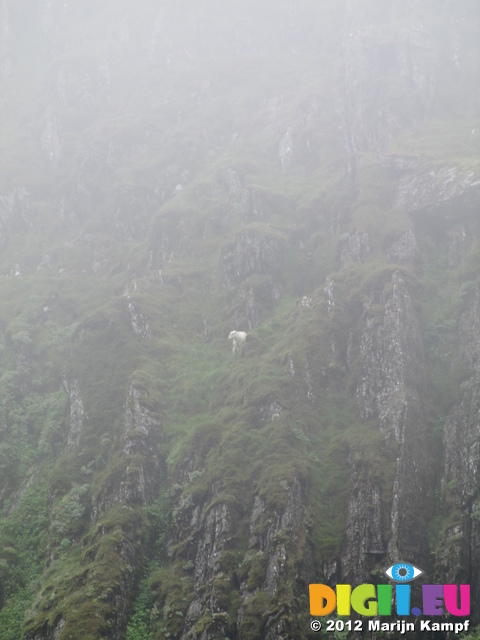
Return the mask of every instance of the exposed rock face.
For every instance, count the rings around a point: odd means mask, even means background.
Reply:
[[[449,267],[458,267],[470,248],[473,238],[468,235],[464,226],[460,225],[450,230],[449,236],[448,257],[448,261]]]
[[[366,486],[360,488],[358,474],[362,472],[362,468],[353,470],[353,481],[355,488],[352,493],[348,505],[348,513],[346,533],[347,544],[342,556],[342,566],[344,574],[356,582],[364,575],[367,567],[371,566],[376,562],[385,558],[386,552],[386,545],[384,527],[382,520],[381,499],[381,489],[371,481],[367,481]]]
[[[157,492],[162,470],[162,462],[155,454],[155,445],[163,438],[162,425],[158,418],[152,416],[142,402],[146,395],[144,391],[131,385],[129,389],[125,412],[124,427],[122,435],[122,451],[123,463],[121,473],[113,475],[99,493],[95,504],[92,509],[92,520],[95,522],[114,505],[123,503],[129,506],[133,506],[149,504],[154,498]]]
[[[420,262],[420,253],[416,239],[413,231],[409,229],[399,237],[392,242],[387,248],[386,252],[387,256],[391,262],[402,264],[414,264]]]
[[[312,561],[310,544],[303,547],[305,539],[305,519],[306,497],[299,480],[295,480],[291,486],[285,488],[287,495],[286,507],[280,512],[274,511],[260,496],[255,495],[246,513],[240,503],[215,502],[210,506],[211,499],[220,491],[220,483],[213,483],[204,500],[195,505],[189,493],[182,494],[176,503],[168,536],[168,553],[179,558],[178,545],[186,536],[190,543],[181,554],[186,568],[189,561],[193,579],[193,595],[185,615],[185,623],[181,637],[185,640],[195,633],[196,625],[207,608],[212,612],[211,620],[201,636],[207,640],[217,638],[219,633],[226,638],[231,637],[232,622],[229,618],[227,594],[243,574],[239,587],[241,598],[236,624],[238,637],[246,640],[251,637],[250,627],[246,623],[254,606],[258,593],[265,593],[274,598],[285,580],[294,578],[305,585],[312,579]],[[259,612],[262,633],[262,637],[282,638],[282,630],[286,622],[284,618],[286,611],[281,608],[274,613]],[[244,557],[240,565],[230,563],[229,558],[238,536],[238,525],[246,515],[248,524],[248,547],[241,553]],[[185,468],[183,476],[187,483],[202,472],[191,471],[194,465],[192,459]],[[303,550],[299,555],[300,544]]]
[[[380,428],[400,442],[404,442],[406,425],[405,418],[410,404],[418,407],[418,390],[422,380],[422,356],[423,350],[420,330],[412,300],[405,281],[400,272],[396,271],[392,275],[389,285],[390,291],[387,295],[375,293],[370,302],[366,304],[364,312],[365,323],[360,349],[363,364],[361,380],[357,393],[360,411],[364,419],[378,418]],[[379,323],[369,315],[373,304],[384,305],[383,321]]]
[[[433,169],[405,177],[400,181],[395,205],[411,213],[419,212],[436,215],[441,211],[448,219],[455,220],[458,213],[462,214],[465,210],[471,208],[478,200],[480,192],[480,181],[474,172],[462,172],[456,167]]]
[[[478,474],[480,459],[480,395],[479,391],[480,373],[480,352],[478,338],[480,327],[480,293],[476,287],[459,319],[459,332],[460,342],[457,357],[460,366],[464,368],[461,400],[451,410],[446,420],[444,432],[445,461],[443,483],[444,502],[453,499],[460,514],[457,520],[446,532],[443,547],[437,561],[437,570],[455,580],[470,580],[480,565],[477,540],[480,533],[480,484]],[[479,593],[479,587],[475,582],[473,598]]]
[[[255,229],[247,228],[238,234],[233,249],[223,256],[221,267],[221,278],[226,282],[238,283],[244,280],[250,275],[254,273],[267,274],[279,277],[281,273],[282,257],[285,244],[283,240],[271,235],[260,235]]]
[[[293,164],[294,160],[294,145],[293,141],[292,130],[290,126],[284,134],[281,139],[279,144],[278,153],[279,158],[281,165],[284,170],[290,169]]]
[[[362,366],[357,395],[359,410],[365,420],[376,420],[386,438],[399,443],[396,462],[392,457],[393,486],[380,488],[362,462],[353,466],[354,486],[347,517],[347,542],[342,556],[343,570],[350,579],[359,580],[370,563],[387,557],[394,558],[407,557],[418,562],[428,556],[427,538],[411,533],[425,530],[431,513],[431,502],[427,499],[433,488],[433,475],[428,454],[428,444],[420,391],[426,384],[424,355],[419,321],[407,283],[399,271],[394,271],[387,285],[373,292],[370,300],[364,304],[359,355]],[[391,513],[382,513],[381,492],[392,491]],[[423,508],[412,514],[410,506],[412,502],[422,502]]]
[[[368,233],[364,231],[355,230],[348,235],[348,238],[341,251],[341,263],[343,267],[349,260],[357,264],[361,264],[371,251],[370,246]]]
[[[251,188],[249,188],[244,190],[242,197],[242,220],[243,224],[247,224],[261,220],[263,217],[263,204],[256,190]]]
[[[384,24],[379,26],[374,24],[351,30],[345,37],[343,53],[344,82],[342,92],[343,104],[340,108],[344,114],[346,134],[349,152],[353,155],[365,150],[381,151],[384,141],[410,121],[421,113],[427,113],[435,94],[435,80],[439,54],[436,42],[428,32],[420,28],[406,30],[401,32]],[[398,86],[398,100],[393,100],[387,81],[394,73]],[[415,98],[416,106],[408,99],[409,95]]]
[[[249,330],[258,326],[261,316],[260,299],[264,307],[271,308],[279,301],[283,285],[283,265],[286,242],[284,237],[267,233],[269,228],[265,227],[265,234],[259,232],[254,228],[247,227],[238,234],[233,248],[223,255],[220,265],[220,277],[224,286],[235,286],[237,289],[234,321],[237,329],[246,323]],[[250,279],[251,276],[261,276],[257,279]]]
[[[420,565],[432,582],[471,582],[474,601],[480,601],[480,304],[478,258],[480,184],[474,128],[448,161],[422,136],[431,114],[455,127],[480,107],[468,58],[478,54],[479,3],[472,0],[438,3],[434,0],[310,2],[308,30],[301,5],[289,0],[269,4],[278,15],[277,46],[263,32],[272,17],[251,16],[242,4],[211,21],[209,1],[197,3],[187,16],[174,2],[147,1],[139,8],[105,1],[99,14],[91,2],[88,11],[61,0],[37,0],[28,36],[19,37],[25,3],[0,0],[0,107],[9,127],[18,89],[30,91],[23,78],[39,74],[32,115],[20,111],[11,138],[32,155],[17,177],[16,157],[6,159],[14,178],[1,176],[0,217],[1,283],[9,308],[0,312],[0,379],[14,380],[0,403],[0,470],[8,467],[12,451],[26,467],[36,455],[39,471],[30,476],[32,485],[44,475],[51,518],[34,585],[38,589],[25,640],[60,640],[85,636],[77,617],[82,606],[89,620],[103,619],[87,639],[123,639],[141,577],[152,602],[142,599],[146,636],[188,640],[298,640],[308,635],[308,583],[320,582],[360,584],[399,558]],[[63,500],[80,496],[76,530],[61,540],[55,518]],[[452,397],[447,409],[436,399],[435,360],[452,362]],[[250,332],[241,358],[230,357],[225,326]],[[66,365],[69,409],[47,395]],[[283,63],[264,83],[252,67],[278,59]],[[91,36],[91,50],[65,36],[77,30],[77,20]],[[471,99],[467,107],[446,87],[449,74]],[[13,479],[2,487],[1,504],[14,506]],[[90,27],[103,16],[108,18],[101,41]],[[32,451],[17,446],[8,430],[26,437]],[[430,334],[435,334],[445,352],[436,357]],[[27,409],[14,404],[30,385]],[[323,43],[334,45],[319,70]],[[37,40],[43,57],[30,67]],[[168,496],[170,509],[152,513]],[[442,90],[456,107],[446,109]]]
[[[137,541],[139,514],[134,511],[135,507],[148,505],[157,497],[163,472],[163,463],[155,453],[156,444],[162,439],[162,424],[145,406],[146,392],[131,384],[128,393],[122,435],[122,457],[121,464],[103,485],[89,509],[92,528],[89,536],[88,561],[110,564],[112,552],[116,560],[116,567],[110,566],[106,581],[101,571],[94,572],[89,578],[91,591],[111,607],[108,624],[110,637],[115,640],[123,639],[126,624],[131,608],[132,599],[145,559],[145,547]],[[69,447],[75,447],[81,434],[79,423],[83,421],[84,412],[77,381],[63,382],[71,401],[71,421],[73,425],[68,439]],[[40,632],[26,633],[27,640],[54,640],[60,638],[63,628],[69,629],[70,616],[56,618],[53,624],[45,623]],[[125,513],[124,517],[119,517],[117,522],[109,521],[108,514],[116,508]],[[106,547],[111,543],[111,535],[116,540],[113,548]],[[84,485],[83,492],[88,491],[88,485]]]
[[[136,334],[145,339],[151,338],[151,332],[147,318],[142,314],[138,311],[135,302],[129,300],[128,305],[128,309],[130,314],[132,326]]]
[[[224,504],[219,504],[208,511],[204,518],[203,525],[198,533],[194,566],[194,588],[197,593],[206,589],[208,594],[206,598],[194,598],[190,604],[185,619],[187,628],[181,638],[188,638],[190,629],[198,619],[207,605],[215,616],[213,625],[215,634],[222,633],[228,638],[228,628],[225,620],[227,612],[223,611],[221,605],[218,601],[216,593],[218,589],[218,581],[229,584],[229,578],[223,575],[220,564],[220,557],[226,546],[231,539],[234,523],[229,508]],[[196,523],[194,518],[192,524]]]
[[[242,630],[242,621],[251,599],[259,589],[273,596],[278,592],[282,583],[293,577],[299,583],[305,585],[314,578],[312,571],[312,551],[308,542],[298,555],[299,547],[305,539],[305,523],[306,497],[299,480],[295,479],[292,485],[288,487],[288,500],[285,508],[281,514],[274,513],[259,496],[255,496],[249,519],[249,537],[247,557],[262,564],[263,571],[259,572],[257,579],[253,580],[253,566],[250,572],[249,579],[241,584],[242,604],[238,613],[238,627]],[[267,615],[263,632],[265,638],[280,639],[289,631],[293,631],[284,616],[286,611],[281,608],[276,612]],[[239,636],[246,639],[250,636],[244,632]]]
[[[187,638],[206,608],[210,609],[214,617],[212,621],[213,627],[205,638],[215,637],[215,633],[223,633],[224,637],[228,637],[227,613],[218,600],[218,588],[224,583],[228,589],[231,578],[222,571],[222,555],[227,549],[234,533],[237,514],[227,504],[220,502],[209,508],[209,494],[206,501],[199,504],[193,503],[191,494],[187,492],[180,497],[175,506],[171,525],[168,534],[168,553],[173,555],[173,549],[183,540],[186,532],[190,542],[186,550],[190,558],[183,556],[184,566],[193,572],[193,587],[195,595],[191,601],[185,614],[185,626],[182,638]],[[201,473],[201,471],[187,471],[195,465],[191,460],[185,471],[184,482],[188,483]]]
[[[70,405],[70,423],[66,448],[67,451],[77,445],[82,431],[85,413],[82,397],[80,393],[78,381],[74,380],[68,381],[64,379],[64,387],[69,397]]]

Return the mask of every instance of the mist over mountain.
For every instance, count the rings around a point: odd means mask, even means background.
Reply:
[[[316,633],[310,630],[309,584],[388,584],[385,569],[401,560],[425,572],[412,586],[412,603],[422,583],[471,584],[471,626],[480,625],[480,253],[480,4],[472,0],[349,0],[175,1],[0,0],[0,640],[258,640],[303,640],[322,637],[348,638],[348,632]],[[247,341],[232,353],[232,330],[247,332]]]

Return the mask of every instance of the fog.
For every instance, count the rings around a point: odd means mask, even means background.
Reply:
[[[399,582],[390,570],[401,562],[413,567],[410,621],[417,632],[423,584],[471,585],[471,626],[478,624],[478,552],[480,435],[478,415],[479,335],[480,69],[480,5],[472,0],[244,1],[120,1],[0,0],[0,640],[203,638],[239,640],[311,638],[322,612],[309,606],[309,585],[384,585]],[[331,611],[328,624],[346,637],[350,628]],[[372,636],[363,608],[355,627]],[[399,632],[393,607],[391,629]]]

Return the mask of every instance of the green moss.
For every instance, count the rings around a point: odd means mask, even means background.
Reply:
[[[240,637],[250,638],[261,637],[265,626],[267,614],[271,603],[271,598],[265,591],[258,591],[245,601],[244,606],[242,619],[239,625],[239,630]]]
[[[357,152],[354,182],[345,179],[346,154],[337,105],[331,91],[331,70],[339,59],[345,17],[338,3],[309,3],[297,13],[284,1],[275,6],[288,31],[265,46],[264,27],[272,21],[267,10],[248,28],[252,46],[233,37],[235,53],[228,48],[231,25],[242,25],[244,6],[233,16],[223,6],[217,18],[226,55],[217,56],[214,37],[203,55],[195,38],[184,47],[179,40],[158,84],[139,71],[135,54],[122,56],[120,87],[118,59],[110,62],[108,84],[97,61],[118,47],[118,26],[131,9],[121,0],[114,7],[104,3],[92,13],[80,6],[64,14],[54,48],[45,45],[45,24],[12,3],[12,29],[26,27],[12,39],[12,76],[2,89],[0,146],[2,226],[0,271],[0,349],[0,494],[4,500],[0,521],[2,600],[0,634],[17,633],[25,608],[34,598],[26,629],[43,636],[65,618],[61,637],[97,638],[113,634],[115,597],[124,582],[132,586],[132,598],[141,575],[145,577],[127,632],[132,639],[179,635],[193,590],[196,530],[161,555],[166,517],[173,531],[189,506],[199,506],[204,517],[219,504],[228,505],[236,527],[217,560],[220,574],[211,585],[220,607],[228,611],[231,636],[262,637],[267,614],[293,625],[298,588],[292,580],[306,547],[314,546],[314,571],[341,552],[353,468],[358,489],[375,482],[382,487],[382,511],[389,513],[396,447],[378,432],[378,425],[360,420],[355,400],[362,362],[349,357],[359,344],[360,316],[379,327],[392,292],[392,272],[401,271],[423,323],[429,383],[421,390],[428,422],[436,425],[435,446],[441,453],[441,434],[447,413],[460,399],[470,364],[456,360],[459,318],[478,293],[479,242],[474,241],[459,267],[449,267],[447,219],[410,217],[393,207],[401,178],[381,165],[375,152]],[[382,152],[417,156],[421,171],[453,166],[478,174],[478,138],[472,86],[449,64],[440,69],[434,115],[415,118],[412,91],[380,64],[376,84],[384,109],[397,116],[401,126],[382,141]],[[287,547],[287,576],[274,596],[262,592],[267,551],[240,562],[248,546],[253,498],[260,495],[268,511],[254,533],[261,538],[290,504],[296,483],[301,487],[306,514],[295,546],[282,529],[270,543]],[[130,385],[142,391],[140,404],[157,422],[159,431],[151,436],[147,475],[149,497],[168,475],[171,506],[166,499],[134,509],[116,501],[145,462],[139,451],[124,452],[125,435],[138,446],[144,435],[136,428],[125,434],[125,413]],[[241,233],[277,242],[282,254],[264,270],[257,266],[243,282],[224,283],[222,259]],[[59,124],[63,160],[49,165],[38,142],[46,125],[43,106],[61,91],[61,74],[53,81],[52,70],[76,68],[51,115]],[[71,411],[62,381],[77,379],[86,413],[78,447],[65,450]],[[410,227],[415,233],[423,260],[410,268],[389,263],[385,250]],[[368,230],[371,254],[360,264],[339,265],[343,233],[354,229]],[[234,358],[226,335],[234,327],[247,328],[246,290],[253,292],[256,322],[241,353]],[[470,47],[462,60],[465,77],[477,77],[475,23],[461,28]],[[288,127],[293,139],[293,166],[285,172],[278,161],[279,141]],[[156,20],[148,10],[129,22],[130,35],[120,47],[127,47]],[[372,51],[391,51],[396,23],[369,38]],[[148,321],[152,337],[144,340],[132,328],[129,301]],[[235,629],[240,603],[240,583],[252,591],[239,631]],[[199,634],[224,622],[206,610],[194,630]],[[479,235],[475,212],[455,211],[472,236]],[[326,276],[333,277],[335,307],[329,314],[323,288]],[[430,25],[434,39],[445,27],[446,9],[436,13]],[[300,42],[295,35],[302,10],[307,12],[311,27]],[[253,189],[258,207],[255,220],[247,218],[246,194]],[[237,194],[224,182],[227,168],[233,168],[241,181]],[[456,520],[454,486],[445,493],[445,509]],[[153,69],[166,54],[161,43],[152,43]],[[90,34],[89,51],[70,20]],[[14,187],[28,190],[28,205],[12,192]],[[296,306],[304,294],[312,300],[311,307]],[[122,544],[134,551],[126,561]],[[13,276],[18,262],[23,275]]]
[[[253,591],[262,587],[265,581],[268,558],[265,554],[261,553],[253,557],[250,562],[250,568],[248,574],[247,585],[248,591]]]

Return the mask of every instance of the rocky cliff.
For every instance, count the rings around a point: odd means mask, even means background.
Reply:
[[[384,569],[402,559],[423,568],[425,582],[470,582],[473,602],[480,596],[478,534],[480,518],[479,443],[479,324],[480,86],[478,78],[480,15],[476,2],[405,2],[401,10],[392,2],[246,2],[240,7],[214,0],[194,5],[156,2],[84,4],[37,0],[31,6],[0,0],[0,296],[0,640],[197,639],[279,640],[311,638],[308,583],[386,582]],[[246,344],[233,356],[227,336],[232,329],[248,332]],[[472,605],[472,623],[480,623],[479,614]]]

